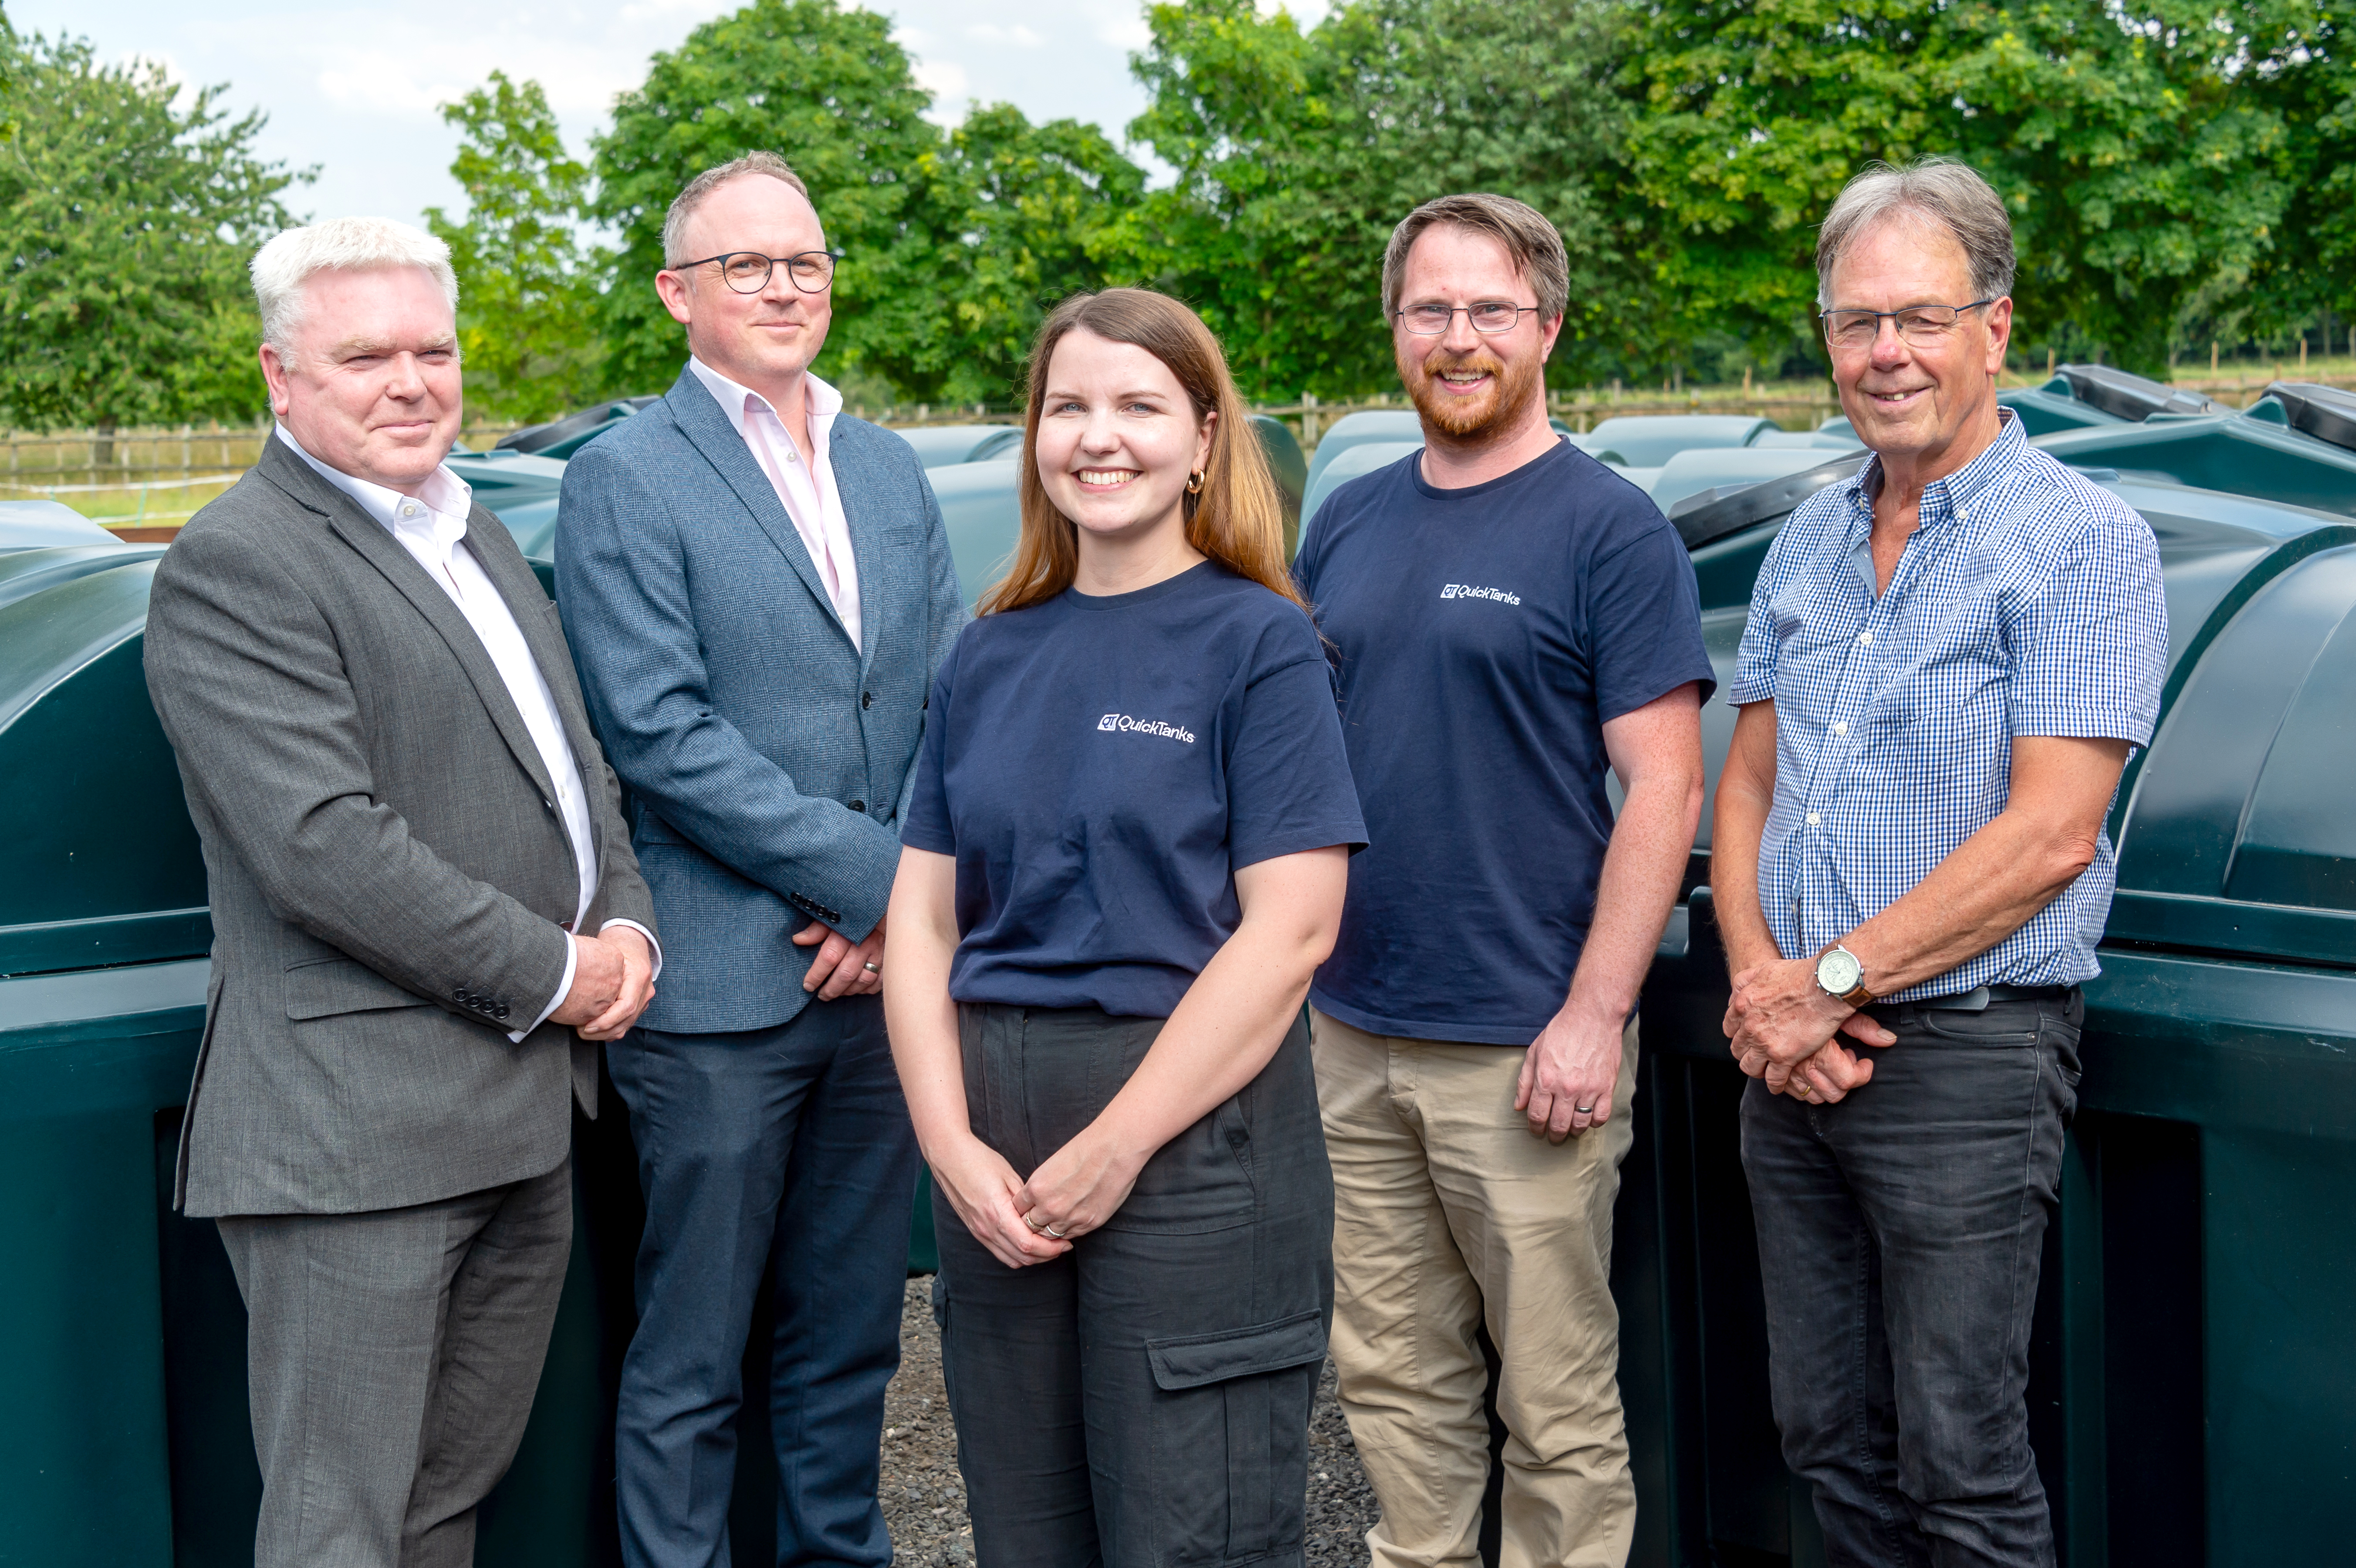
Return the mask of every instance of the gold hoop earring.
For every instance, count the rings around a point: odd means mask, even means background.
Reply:
[[[1187,494],[1200,494],[1206,478],[1206,471],[1202,469],[1196,469],[1190,472],[1188,482],[1185,488]]]

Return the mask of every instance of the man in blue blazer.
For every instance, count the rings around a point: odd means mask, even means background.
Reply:
[[[807,371],[827,337],[834,259],[802,181],[775,155],[754,154],[698,176],[669,209],[658,288],[694,356],[667,397],[575,455],[563,479],[556,590],[588,703],[614,768],[632,793],[633,838],[665,937],[667,964],[658,1000],[608,1058],[636,1142],[648,1218],[636,1268],[639,1325],[624,1361],[616,1444],[623,1556],[635,1568],[725,1565],[743,1353],[766,1262],[776,1323],[769,1402],[779,1476],[779,1563],[887,1564],[893,1553],[875,1496],[884,1387],[897,1365],[905,1238],[918,1156],[886,1040],[879,991],[886,908],[930,683],[964,617],[938,505],[908,444],[842,412],[840,394]]]

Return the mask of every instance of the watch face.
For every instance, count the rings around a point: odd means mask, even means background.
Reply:
[[[1817,961],[1816,975],[1821,987],[1834,996],[1843,995],[1857,987],[1861,976],[1861,965],[1856,958],[1845,950],[1835,948],[1823,954]]]

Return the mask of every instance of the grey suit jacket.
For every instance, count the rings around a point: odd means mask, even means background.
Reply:
[[[899,857],[899,822],[911,787],[931,681],[966,618],[939,508],[913,448],[893,433],[847,415],[835,416],[829,452],[858,568],[862,643],[852,643],[787,510],[728,416],[690,369],[664,399],[585,446],[567,463],[557,529],[556,590],[588,703],[615,768],[632,791],[637,847],[664,926],[665,974],[644,1026],[683,1034],[768,1028],[794,1017],[809,1000],[800,984],[816,949],[792,946],[789,936],[813,919],[862,940],[883,916]]]
[[[507,1038],[545,1006],[562,977],[579,888],[575,861],[544,766],[496,668],[459,609],[391,533],[273,436],[254,470],[191,520],[156,569],[144,651],[150,693],[175,752],[207,864],[215,940],[207,1022],[179,1147],[178,1202],[191,1215],[359,1211],[409,1206],[544,1174],[567,1154],[573,1099],[594,1113],[597,1047],[555,1024]],[[467,542],[512,611],[554,698],[589,794],[600,867],[588,930],[616,916],[655,925],[619,813],[618,788],[591,731],[555,611],[504,528],[479,504],[470,516]]]

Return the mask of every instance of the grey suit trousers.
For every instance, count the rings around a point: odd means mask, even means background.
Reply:
[[[569,1257],[572,1231],[571,1160],[538,1177],[407,1208],[359,1213],[226,1216],[217,1221],[249,1313],[249,1381],[254,1439],[264,1487],[255,1552],[256,1568],[471,1568],[477,1507],[509,1466],[530,1411]]]

